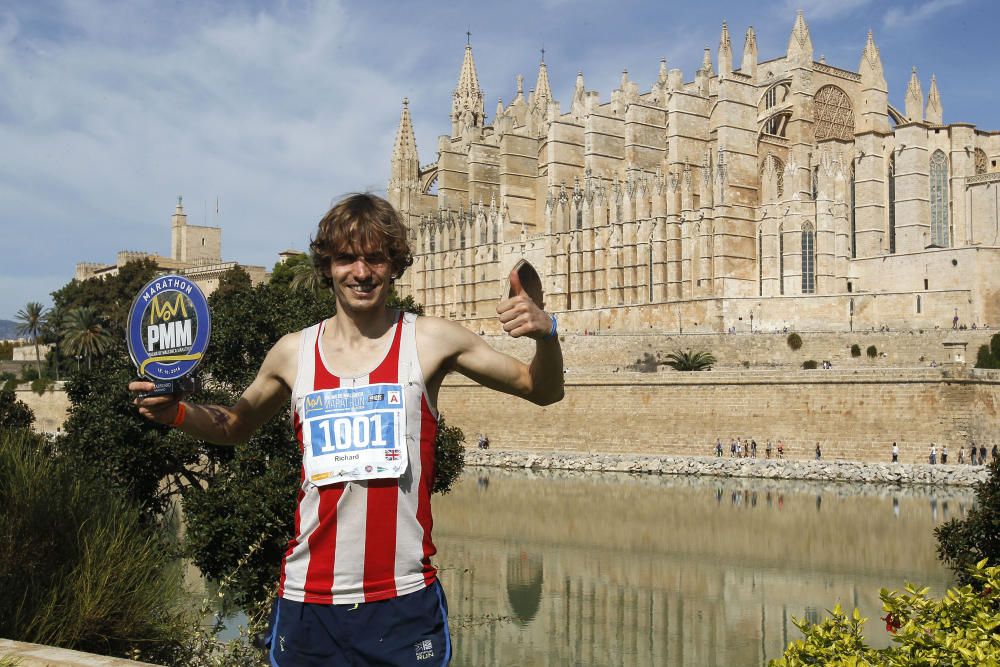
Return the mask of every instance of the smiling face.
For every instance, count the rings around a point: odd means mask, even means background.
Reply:
[[[315,270],[322,275],[325,284],[333,289],[340,306],[349,309],[369,309],[373,304],[383,306],[393,279],[400,277],[412,261],[407,230],[399,214],[386,200],[371,194],[355,194],[347,197],[332,207],[320,222],[316,236],[310,243]]]
[[[389,260],[382,250],[372,249],[363,252],[357,248],[347,248],[333,253],[329,265],[329,275],[338,304],[338,309],[350,312],[364,312],[383,307],[391,289],[393,276]]]

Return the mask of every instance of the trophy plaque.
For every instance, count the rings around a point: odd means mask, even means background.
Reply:
[[[190,376],[202,359],[210,337],[210,313],[206,298],[198,286],[188,278],[177,275],[166,275],[155,278],[145,285],[133,301],[128,320],[127,339],[130,356],[142,379],[152,382],[156,387],[144,396],[151,396],[191,392],[194,388],[194,381]]]

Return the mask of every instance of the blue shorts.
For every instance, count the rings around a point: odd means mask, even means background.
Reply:
[[[447,604],[441,584],[437,580],[431,585],[414,593],[375,602],[335,605],[304,603],[278,598],[273,606],[270,632],[266,643],[271,667],[392,666],[435,667],[448,665],[451,657],[451,645],[447,617]]]

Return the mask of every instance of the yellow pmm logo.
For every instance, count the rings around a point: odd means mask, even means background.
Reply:
[[[165,299],[162,303],[159,300],[159,295],[153,296],[150,306],[151,310],[150,317],[150,323],[168,322],[176,317],[179,311],[183,318],[187,319],[188,315],[186,309],[185,299],[183,293],[177,292],[177,296],[173,303]]]

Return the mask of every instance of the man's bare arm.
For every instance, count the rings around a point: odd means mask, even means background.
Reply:
[[[426,335],[422,337],[432,349],[430,374],[440,377],[453,370],[488,388],[521,397],[539,405],[548,405],[559,401],[563,396],[563,367],[561,349],[557,337],[548,337],[552,322],[550,318],[531,304],[536,312],[530,315],[531,307],[522,311],[516,307],[514,312],[505,310],[510,316],[504,327],[513,336],[537,335],[535,355],[530,365],[494,349],[473,332],[453,322],[433,317],[421,317],[417,324],[425,329]]]
[[[289,398],[297,367],[298,334],[289,334],[281,339],[268,353],[255,379],[233,406],[191,404],[184,401],[184,414],[182,423],[176,427],[196,438],[218,444],[235,444],[248,440],[253,433],[277,413]],[[141,415],[157,423],[174,424],[179,412],[181,400],[175,395],[134,399]],[[152,387],[151,383],[139,381],[130,383],[129,388],[133,392],[149,391]]]

